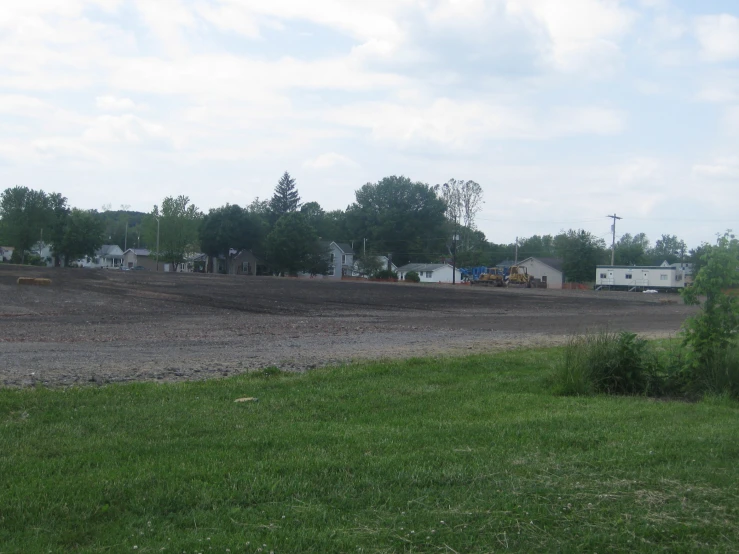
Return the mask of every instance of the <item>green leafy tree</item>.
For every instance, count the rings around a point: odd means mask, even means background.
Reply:
[[[660,239],[656,241],[654,247],[649,253],[652,265],[659,265],[665,260],[671,264],[684,260],[687,253],[687,247],[684,241],[680,240],[676,235],[662,235]]]
[[[551,235],[533,235],[533,236],[519,240],[518,259],[522,260],[529,257],[547,257],[556,256],[556,251],[554,237]],[[513,246],[514,257],[515,255],[515,243]]]
[[[199,232],[200,244],[202,251],[212,257],[223,256],[229,264],[232,253],[247,249],[254,251],[259,248],[263,240],[264,227],[261,215],[253,213],[236,205],[227,205],[211,210],[203,219]]]
[[[146,239],[156,238],[156,229],[152,236],[150,221],[148,228],[144,232],[144,220],[151,214],[128,210],[129,206],[124,205],[118,210],[111,210],[109,204],[103,207],[108,208],[101,212],[95,212],[97,216],[104,224],[104,244],[114,244],[119,246],[123,249],[144,247],[155,248],[155,243],[148,244]]]
[[[446,240],[445,227],[447,206],[443,198],[439,197],[436,189],[426,184],[411,181],[406,177],[391,176],[383,179],[375,184],[368,183],[355,192],[356,200],[349,208],[346,214],[348,230],[351,236],[368,240],[375,252],[392,253],[394,262],[399,265],[412,261],[424,262],[438,258],[439,253],[443,251]]]
[[[319,243],[318,235],[305,216],[297,211],[283,215],[277,222],[267,238],[268,262],[278,272],[293,274],[303,271],[315,274],[324,273],[328,269],[328,265],[322,266],[327,257],[327,253],[323,252]]]
[[[376,253],[368,252],[356,258],[356,267],[359,274],[364,277],[372,277],[377,273],[385,268],[382,260]]]
[[[639,233],[633,236],[627,233],[623,235],[616,244],[615,257],[615,261],[616,265],[647,265],[650,261],[649,256],[650,244],[647,236],[643,233]]]
[[[316,202],[309,202],[302,205],[299,212],[304,215],[310,225],[314,228],[321,239],[328,240],[338,240],[348,236],[349,234],[346,229],[346,219],[345,214],[342,210],[338,210],[327,212]]]
[[[687,261],[692,264],[693,275],[696,275],[705,264],[705,257],[711,247],[711,245],[705,243],[695,248],[690,250]]]
[[[67,264],[86,256],[93,256],[103,243],[105,225],[96,212],[72,209],[65,221],[64,229],[59,242],[55,244],[55,251],[57,255],[64,257]]]
[[[33,190],[26,187],[17,186],[5,190],[0,197],[0,217],[2,221],[7,242],[19,252],[21,264],[25,262],[25,252],[41,239],[45,230],[48,237],[58,230],[59,225],[57,207],[60,211],[66,204],[66,199],[56,194],[48,195],[42,190]]]
[[[695,364],[700,367],[711,363],[712,357],[718,352],[735,343],[739,329],[739,296],[730,293],[739,285],[739,242],[730,231],[719,237],[715,245],[704,245],[704,253],[702,257],[703,266],[695,277],[693,285],[682,290],[682,294],[687,304],[698,305],[702,308],[699,314],[687,320],[684,326],[684,343],[691,347]]]
[[[273,215],[275,221],[285,214],[297,211],[300,205],[300,197],[295,186],[295,179],[286,171],[279,181],[275,188],[273,196],[270,202],[270,209]]]
[[[157,244],[157,219],[159,219],[159,253],[160,259],[176,264],[181,263],[184,259],[186,254],[198,250],[198,232],[203,216],[196,206],[190,202],[189,197],[183,195],[176,197],[167,197],[163,200],[161,208],[154,206],[153,210],[144,221],[144,235],[148,244],[155,249]]]
[[[557,235],[554,240],[556,256],[563,260],[563,270],[568,282],[590,282],[594,279],[596,266],[609,259],[606,248],[605,241],[584,230],[570,230]]]

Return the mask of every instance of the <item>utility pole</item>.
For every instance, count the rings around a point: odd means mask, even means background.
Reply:
[[[124,253],[127,249],[127,235],[128,225],[128,221],[127,219],[126,224],[124,238]]]
[[[364,238],[363,241],[363,258],[367,259],[366,258],[366,238]]]
[[[159,263],[159,240],[160,222],[160,218],[156,217],[157,223],[157,233],[156,250],[157,248],[156,257],[156,270],[158,273]]]
[[[457,236],[455,233],[452,238],[453,238],[452,248],[453,274],[452,276],[453,278],[452,284],[454,285],[456,282],[456,240]]]
[[[605,217],[613,219],[612,230],[613,239],[612,240],[612,252],[611,265],[613,266],[615,263],[615,247],[616,225],[616,220],[621,220],[624,218],[618,217],[615,213],[611,215]]]
[[[520,238],[516,237],[515,246],[515,256],[514,265],[518,265],[518,245],[519,239]]]

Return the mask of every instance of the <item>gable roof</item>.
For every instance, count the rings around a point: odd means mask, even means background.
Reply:
[[[124,253],[132,252],[137,256],[149,256],[150,254],[150,250],[143,248],[128,248]]]
[[[105,257],[107,256],[114,255],[118,256],[123,253],[119,246],[115,245],[102,245],[100,249],[96,253],[96,255]]]
[[[556,270],[561,272],[563,267],[563,262],[561,259],[550,257],[541,257],[543,258],[535,257],[530,257],[519,262],[519,266],[520,265],[530,260],[536,260]]]
[[[405,273],[411,271],[435,271],[435,270],[447,267],[451,268],[452,266],[448,264],[437,264],[415,263],[411,263],[405,265],[398,268],[398,271]],[[456,269],[459,271],[459,268]]]
[[[354,250],[353,249],[349,244],[345,243],[340,243],[335,241],[331,243],[334,244],[345,254],[354,254]]]
[[[496,267],[510,267],[514,265],[515,265],[516,262],[513,260],[507,259],[509,260],[505,260],[497,264]]]

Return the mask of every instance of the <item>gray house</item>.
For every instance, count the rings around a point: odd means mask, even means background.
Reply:
[[[354,265],[354,257],[355,253],[352,247],[346,243],[328,242],[321,245],[329,252],[329,270],[327,276],[334,278],[340,278],[344,276],[352,276]]]

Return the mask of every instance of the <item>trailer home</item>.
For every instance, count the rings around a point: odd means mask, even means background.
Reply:
[[[597,266],[595,285],[596,290],[617,290],[640,291],[651,289],[669,291],[677,290],[685,287],[685,278],[684,271],[677,267],[671,266],[667,267],[653,266]]]

